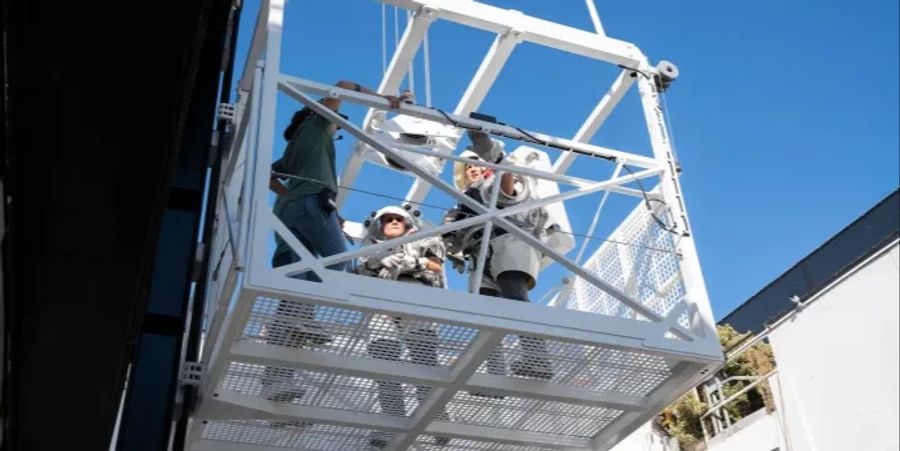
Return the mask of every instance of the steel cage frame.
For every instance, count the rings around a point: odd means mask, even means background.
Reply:
[[[201,393],[188,441],[197,450],[226,445],[202,437],[203,424],[218,419],[294,418],[325,424],[396,431],[386,449],[409,449],[423,433],[514,445],[537,444],[552,449],[606,449],[719,366],[722,358],[678,179],[678,174],[650,65],[644,55],[631,44],[475,2],[458,3],[446,0],[385,0],[392,5],[414,11],[378,91],[396,91],[431,22],[443,19],[497,33],[497,37],[452,115],[455,120],[502,136],[500,127],[465,117],[481,103],[516,44],[528,41],[615,64],[625,68],[571,141],[542,135],[539,137],[644,169],[640,172],[603,181],[583,180],[564,175],[578,154],[565,151],[548,173],[505,166],[496,169],[551,179],[578,187],[555,198],[538,199],[528,207],[556,202],[594,192],[641,195],[624,184],[642,177],[659,177],[659,184],[653,194],[669,205],[683,234],[677,242],[686,297],[666,316],[660,316],[631,297],[531,238],[531,244],[548,253],[559,263],[647,318],[647,322],[527,304],[511,309],[480,295],[404,285],[326,270],[325,266],[379,250],[374,246],[323,259],[314,258],[269,210],[266,194],[275,133],[274,120],[276,97],[279,89],[357,136],[357,146],[341,180],[351,185],[362,166],[367,150],[390,156],[417,176],[407,200],[422,200],[432,184],[464,203],[468,200],[445,183],[419,170],[406,157],[371,135],[373,124],[387,105],[377,98],[279,73],[284,0],[269,0],[262,3],[235,110],[236,132],[225,166],[217,241],[212,246],[216,273],[221,273],[207,299],[209,318],[203,357],[206,364]],[[386,313],[468,327],[479,331],[448,373],[396,363],[320,355],[315,352],[239,341],[254,300],[262,296],[370,313]],[[507,336],[522,333],[545,339],[659,356],[672,366],[672,375],[647,396],[637,397],[479,373],[480,362]],[[407,383],[425,383],[435,388],[412,415],[404,420],[308,406],[274,406],[263,400],[219,390],[230,359],[369,378],[383,377]],[[591,439],[431,420],[458,392],[471,389],[512,396],[527,396],[541,400],[620,409],[623,413]],[[652,145],[653,158],[586,144],[633,84],[637,84]],[[332,95],[370,107],[360,128],[315,103],[307,94]],[[301,256],[303,262],[272,270],[265,259],[267,235],[275,231]],[[461,225],[501,225],[528,242],[528,236],[503,218],[513,212],[471,203],[479,214]],[[401,113],[443,122],[424,108],[403,105]],[[319,284],[285,277],[310,270],[322,280]],[[689,328],[676,322],[683,313],[690,317]],[[433,235],[461,226],[457,225],[429,230]],[[234,446],[238,449],[269,449],[262,446]]]

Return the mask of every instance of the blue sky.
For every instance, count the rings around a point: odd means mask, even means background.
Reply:
[[[595,2],[608,36],[635,43],[654,62],[665,59],[677,64],[682,74],[666,95],[677,153],[684,171],[681,178],[715,318],[722,317],[897,187],[900,162],[898,119],[898,2],[894,0],[862,0],[855,2],[820,0],[737,2],[704,1],[670,2],[651,0],[643,2]],[[500,117],[505,123],[570,138],[606,91],[619,70],[609,65],[524,43],[515,50],[480,110]],[[296,0],[287,4],[281,72],[324,82],[348,79],[375,88],[381,78],[381,5],[369,0]],[[439,21],[430,29],[433,105],[452,111],[493,39],[490,34]],[[591,142],[597,144],[649,154],[649,146],[634,88]],[[494,0],[484,2],[587,30],[593,30],[584,1]],[[403,197],[408,187],[404,177],[368,164],[357,186]],[[259,2],[251,0],[245,4],[240,33],[237,61],[242,68]],[[357,220],[386,201],[354,194],[343,214]],[[569,209],[575,232],[583,232],[589,222],[597,197]],[[608,175],[610,164],[582,159],[572,173],[581,176]],[[610,203],[597,234],[606,233],[628,206]],[[298,106],[282,95],[278,110],[279,131]],[[418,99],[424,102],[421,52],[415,77]],[[543,289],[554,284],[564,272],[555,268],[542,276]],[[353,140],[348,136],[338,143],[339,163],[345,161]],[[349,105],[342,111],[359,124],[365,110]],[[427,202],[449,207],[449,198],[434,193]],[[439,220],[440,212],[423,209],[432,220]],[[393,24],[389,21],[389,52],[393,45]]]

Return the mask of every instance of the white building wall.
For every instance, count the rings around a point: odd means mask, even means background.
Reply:
[[[900,245],[895,243],[824,291],[801,311],[772,331],[769,336],[779,371],[778,377],[782,386],[779,395],[790,442],[788,446],[791,451],[879,451],[900,449],[900,401],[900,358]]]
[[[676,440],[668,437],[664,434],[653,429],[651,423],[646,423],[630,435],[610,449],[610,451],[681,451]]]
[[[771,415],[762,410],[745,418],[710,441],[707,451],[900,451],[900,245],[897,241],[847,274],[821,293],[801,311],[777,325],[769,335],[779,372],[769,380],[774,393],[777,411]],[[648,423],[611,450],[616,451],[672,451],[678,449],[676,443],[668,444]]]
[[[783,451],[787,449],[784,445],[784,437],[779,423],[780,419],[777,412],[769,415],[764,408],[746,417],[710,440],[707,451]]]

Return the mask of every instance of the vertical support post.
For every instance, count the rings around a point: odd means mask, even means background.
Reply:
[[[610,87],[608,91],[588,117],[571,140],[586,143],[590,141],[605,121],[627,92],[634,82],[637,75],[634,71],[626,69],[622,71]],[[577,156],[575,152],[565,152],[554,162],[553,171],[557,173],[565,173],[574,161]]]
[[[410,60],[407,71],[407,87],[411,92],[415,93],[414,75],[415,69],[415,54],[414,52]],[[406,13],[406,20],[408,25],[413,20],[413,16],[412,12],[408,11]],[[424,41],[424,35],[423,38]]]
[[[233,285],[240,285],[248,262],[250,236],[249,225],[252,208],[252,201],[253,177],[256,160],[256,145],[258,134],[259,108],[263,67],[262,61],[258,61],[252,79],[248,78],[250,85],[250,104],[246,110],[248,126],[247,136],[243,143],[238,149],[243,154],[244,166],[240,189],[240,208],[236,214],[238,218],[238,227],[235,235],[237,242],[235,254],[233,258],[234,266],[236,270],[233,281],[227,282],[222,286]],[[221,291],[218,299],[212,299],[211,303],[215,306],[211,311],[217,312],[214,321],[208,327],[205,348],[203,352],[201,361],[208,364],[217,351],[216,347],[220,333],[224,333],[228,326],[223,326],[229,317],[228,312],[228,306],[234,294],[232,290],[226,288]]]
[[[285,0],[271,0],[269,7],[265,61],[262,77],[258,131],[255,154],[254,176],[250,181],[252,188],[250,196],[251,213],[248,243],[250,247],[247,254],[246,276],[252,284],[254,269],[268,267],[265,258],[268,229],[260,226],[260,216],[257,212],[263,209],[268,209],[268,192],[275,135],[275,119],[280,71],[280,61],[284,8]]]
[[[512,31],[504,35],[497,35],[453,113],[457,115],[466,115],[477,108],[482,102],[517,44],[521,41],[517,32]]]
[[[600,202],[599,203],[591,224],[586,234],[587,237],[592,236],[595,231],[597,224],[598,224],[601,212],[608,198],[611,191],[607,190],[603,194]],[[585,238],[583,243],[574,261],[576,264],[580,264],[581,260],[591,238]],[[618,177],[624,165],[621,162],[617,164],[611,177],[614,178]]]
[[[422,8],[415,13],[409,22],[384,76],[377,90],[380,93],[397,93],[405,74],[421,44],[430,25],[437,15],[435,11],[429,8]],[[339,180],[341,185],[348,186],[353,184],[365,160],[365,154],[368,150],[365,144],[358,141],[354,147],[353,153],[348,160]],[[375,109],[370,108],[365,115],[363,122],[363,129],[369,132],[377,113]],[[344,188],[339,190],[336,202],[340,208],[346,200],[347,192]]]
[[[252,91],[251,97],[247,140],[242,147],[244,154],[244,170],[241,188],[241,206],[239,212],[240,223],[238,231],[239,243],[237,247],[239,253],[235,257],[236,266],[241,269],[247,268],[248,263],[250,237],[249,233],[250,215],[253,208],[253,177],[255,173],[257,158],[257,146],[259,131],[259,122],[261,87],[263,72],[263,65],[260,60],[257,65],[251,87]]]
[[[423,63],[424,75],[425,97],[426,106],[430,107],[432,106],[431,83],[430,54],[430,49],[427,31],[423,39]]]
[[[492,234],[493,224],[492,220],[484,224],[479,252],[476,263],[475,270],[472,275],[471,292],[476,294],[479,293],[483,276],[485,269],[486,258],[489,247],[490,238]],[[503,171],[498,171],[493,175],[494,179],[493,184],[491,187],[490,199],[488,207],[491,213],[496,212],[496,204],[502,182]]]
[[[495,39],[454,111],[455,115],[467,115],[479,107],[517,44],[521,41],[519,33],[515,31],[511,31],[503,35],[497,35]],[[431,188],[429,184],[423,182],[420,178],[416,178],[406,197],[407,202],[422,202]]]
[[[586,0],[586,4],[592,21],[596,31],[600,36],[605,36],[605,32],[602,26],[596,7],[593,0]]]
[[[701,337],[716,336],[713,317],[688,217],[683,196],[678,178],[678,169],[665,123],[657,89],[653,81],[641,75],[637,82],[645,118],[647,125],[654,157],[665,166],[665,172],[660,175],[660,192],[665,202],[673,211],[678,223],[677,229],[684,234],[677,242],[682,257],[681,266],[686,292],[685,300],[691,307],[691,327],[694,333]],[[718,347],[718,340],[706,340],[713,346]],[[720,352],[716,349],[711,352]]]

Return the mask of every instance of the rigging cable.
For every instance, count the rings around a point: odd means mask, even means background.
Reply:
[[[637,177],[633,180],[637,183],[642,195],[646,206],[651,216],[660,228],[670,233],[677,235],[686,235],[682,232],[679,232],[676,228],[677,226],[668,204],[662,200],[657,198],[650,198],[641,181]],[[659,202],[666,207],[666,210],[672,218],[673,225],[669,226],[657,216],[651,205],[651,201]],[[635,175],[632,169],[627,166],[629,165],[623,165],[622,167],[633,176]]]
[[[382,66],[383,74],[387,73],[386,72],[387,66],[387,51],[386,10],[386,4],[382,3],[381,14],[381,23],[382,59]]]
[[[409,200],[399,197],[371,191],[340,185],[338,185],[338,188],[401,202],[435,209],[443,211],[449,211],[453,209],[442,206]],[[650,250],[678,255],[679,253],[672,250],[632,243],[602,238],[595,236],[557,230],[556,232],[587,239],[635,247]],[[288,178],[306,181],[321,184],[322,182],[315,179],[272,171],[272,175],[281,178]],[[477,214],[458,212],[461,214],[471,217],[479,215]]]

